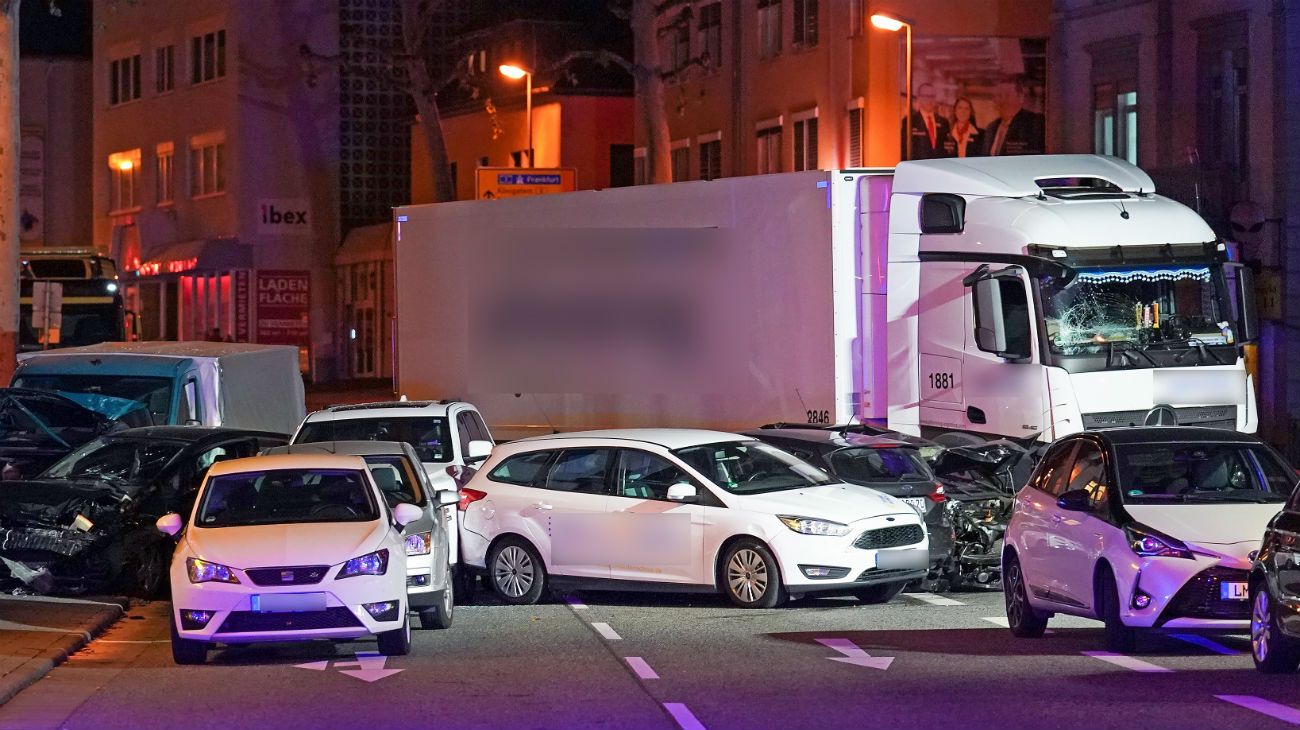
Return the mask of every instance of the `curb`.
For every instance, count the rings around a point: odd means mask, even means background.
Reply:
[[[68,631],[55,644],[23,663],[0,679],[0,705],[4,705],[20,692],[42,678],[73,654],[83,648],[107,628],[126,614],[124,605],[105,603],[94,616]]]

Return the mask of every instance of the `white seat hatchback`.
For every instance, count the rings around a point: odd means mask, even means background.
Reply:
[[[735,434],[700,430],[642,429],[583,432],[533,438],[497,446],[485,464],[462,490],[462,551],[467,564],[487,573],[489,585],[506,603],[532,603],[539,599],[550,582],[611,588],[718,591],[741,607],[772,607],[789,597],[817,592],[854,594],[867,603],[890,601],[907,582],[924,576],[928,562],[927,534],[916,511],[896,498],[859,486],[839,483],[824,472],[775,447]]]
[[[421,509],[403,502],[390,509],[361,457],[322,455],[263,456],[214,464],[200,489],[190,521],[174,513],[158,519],[158,529],[174,536],[183,530],[171,566],[173,657],[180,664],[202,663],[212,643],[224,644],[319,639],[354,639],[375,635],[382,655],[408,654],[410,646],[403,525],[421,518]]]

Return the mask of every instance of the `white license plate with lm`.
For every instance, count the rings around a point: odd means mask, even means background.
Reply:
[[[902,500],[916,511],[920,515],[924,517],[928,509],[927,500],[924,498],[902,498]]]
[[[1247,582],[1225,582],[1220,584],[1220,596],[1222,600],[1242,601],[1248,600],[1249,595]]]

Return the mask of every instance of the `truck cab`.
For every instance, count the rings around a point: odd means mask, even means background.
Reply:
[[[128,340],[136,326],[134,316],[126,310],[115,261],[90,249],[31,249],[22,251],[20,273],[20,351],[31,351],[57,347],[69,347]],[[33,327],[33,292],[35,282],[57,283],[61,288],[62,322],[56,327]]]

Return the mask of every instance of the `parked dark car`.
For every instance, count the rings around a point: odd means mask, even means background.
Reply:
[[[134,426],[146,426],[152,423],[147,411],[133,402],[125,405],[117,399],[77,401],[59,394],[20,388],[0,388],[0,465],[3,469],[2,479],[30,478],[38,474],[67,454],[91,440],[109,432]]]
[[[287,435],[237,429],[187,426],[160,426],[124,430],[96,438],[52,465],[35,479],[12,481],[0,484],[0,579],[19,581],[38,593],[76,593],[105,589],[123,590],[149,598],[165,592],[173,540],[154,529],[155,519],[172,511],[188,515],[205,472],[214,462],[256,455],[259,449],[286,444]]]
[[[932,569],[942,569],[952,552],[952,529],[943,505],[947,498],[943,487],[916,445],[891,438],[813,428],[773,428],[763,427],[743,434],[778,447],[818,467],[846,483],[864,486],[902,499],[921,514],[927,526]]]
[[[1256,668],[1265,673],[1291,673],[1300,667],[1300,486],[1293,491],[1284,507],[1268,524],[1258,553],[1254,560],[1249,580],[1249,599],[1251,607],[1251,634],[1252,654]]]

